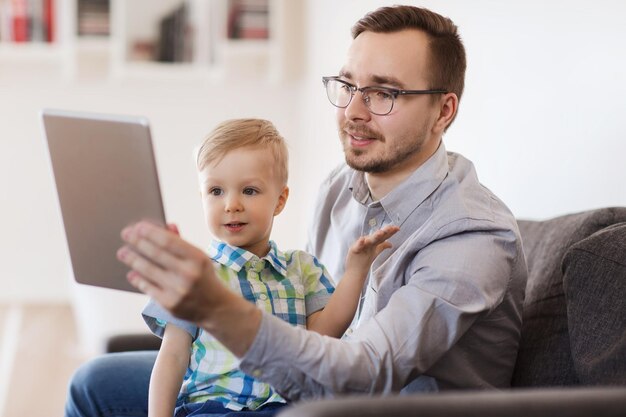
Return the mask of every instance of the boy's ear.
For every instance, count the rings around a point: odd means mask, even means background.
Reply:
[[[275,216],[281,213],[285,206],[289,195],[289,187],[285,185],[280,194],[278,200],[276,207],[274,211],[274,216]]]

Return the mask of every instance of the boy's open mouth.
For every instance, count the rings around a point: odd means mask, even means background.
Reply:
[[[237,231],[242,229],[246,224],[247,223],[236,222],[232,222],[234,223],[227,223],[224,225],[228,230],[233,231]]]

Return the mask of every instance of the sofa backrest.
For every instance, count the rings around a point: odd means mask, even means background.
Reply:
[[[626,208],[616,207],[595,210],[563,216],[545,221],[518,221],[529,270],[524,309],[520,347],[512,381],[512,386],[551,386],[626,383],[626,327],[626,223]],[[620,364],[613,372],[607,368]],[[602,358],[600,366],[596,366],[598,357]]]

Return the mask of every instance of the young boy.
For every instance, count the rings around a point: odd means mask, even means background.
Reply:
[[[197,156],[197,167],[206,222],[213,237],[209,253],[215,264],[216,272],[224,284],[258,306],[292,324],[334,337],[341,337],[349,325],[355,313],[362,287],[374,258],[390,245],[386,240],[399,229],[394,226],[386,227],[369,236],[360,238],[351,248],[346,261],[346,272],[336,290],[326,270],[316,258],[303,251],[281,252],[270,238],[274,216],[282,212],[288,197],[288,154],[284,140],[269,121],[256,119],[238,119],[224,122],[216,127],[202,143]],[[151,301],[142,314],[153,332],[164,339],[151,376],[149,396],[149,417],[171,417],[175,408],[175,416],[202,415],[243,415],[251,411],[255,416],[272,415],[286,402],[269,386],[238,370],[238,360],[208,333],[191,324],[174,318],[157,304]]]

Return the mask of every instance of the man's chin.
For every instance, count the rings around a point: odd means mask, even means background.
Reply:
[[[374,160],[367,160],[358,157],[360,153],[353,152],[351,155],[346,154],[345,160],[347,165],[354,170],[359,171],[370,173],[379,173],[384,172],[388,169],[388,165],[384,161]]]

